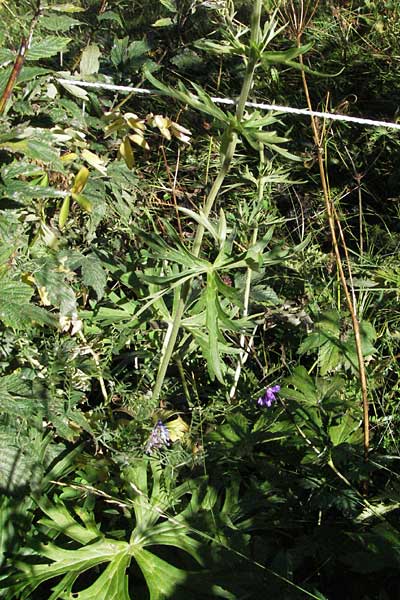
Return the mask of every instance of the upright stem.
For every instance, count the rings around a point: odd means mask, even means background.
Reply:
[[[262,0],[255,0],[251,21],[250,48],[245,75],[236,111],[236,119],[239,123],[243,117],[247,100],[253,83],[253,79],[258,59],[256,47],[260,38],[260,25]],[[163,385],[168,366],[174,351],[182,320],[191,287],[190,280],[182,286],[179,299],[174,313],[172,326],[169,332],[169,338],[162,354],[153,393],[153,399],[158,399]],[[229,139],[220,170],[213,184],[202,212],[208,217],[230,168],[238,140],[238,136],[232,125],[228,131]],[[193,255],[199,256],[205,231],[204,225],[198,224],[192,250]]]
[[[240,339],[240,344],[241,352],[238,359],[231,388],[228,397],[228,402],[230,402],[234,399],[239,381],[242,369],[249,356],[254,343],[254,336],[257,329],[256,325],[248,342],[244,333],[241,334]],[[258,184],[258,191],[257,195],[258,199],[258,207],[261,203],[264,195],[264,170],[265,158],[263,145],[260,143],[259,156],[260,166]],[[252,276],[252,269],[248,268],[246,272],[246,276],[243,307],[243,318],[248,316]],[[258,221],[256,216],[256,225],[252,234],[251,245],[255,245],[258,237]]]
[[[34,31],[42,12],[41,2],[38,0],[37,3],[36,10],[32,19],[27,37],[23,37],[20,46],[13,68],[5,88],[0,99],[0,115],[2,115],[6,107],[7,102],[11,95],[25,61],[26,55],[31,45]]]

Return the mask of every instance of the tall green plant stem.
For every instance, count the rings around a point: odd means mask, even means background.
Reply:
[[[257,49],[261,35],[260,21],[261,17],[262,0],[255,0],[251,21],[251,28],[249,49],[246,70],[236,110],[236,122],[239,123],[243,118],[245,108],[253,83],[254,74],[258,60],[258,54]],[[164,341],[163,350],[153,392],[153,399],[158,399],[163,385],[168,366],[172,357],[175,347],[191,286],[189,281],[182,286],[173,317],[173,321],[167,332],[167,337]],[[203,214],[208,217],[218,196],[232,162],[238,140],[238,136],[233,124],[227,129],[228,141],[220,170],[215,179],[203,209]],[[199,224],[197,228],[195,238],[193,243],[192,252],[195,256],[199,256],[205,231],[204,225]]]
[[[315,117],[311,116],[311,120],[314,142],[318,151],[318,160],[321,182],[336,261],[339,275],[352,321],[357,357],[363,409],[364,458],[368,461],[369,445],[369,407],[367,382],[365,364],[363,355],[359,321],[357,315],[357,308],[355,302],[351,295],[347,282],[339,247],[336,231],[336,225],[338,225],[340,236],[347,256],[347,248],[336,210],[331,198],[330,189],[325,170],[324,149],[324,135],[319,133],[318,126]],[[306,76],[303,69],[302,74],[303,86],[309,111],[312,107]],[[351,269],[348,261],[348,268],[351,280]],[[301,45],[300,35],[297,40],[298,45]],[[300,55],[300,61],[303,65],[302,55]]]

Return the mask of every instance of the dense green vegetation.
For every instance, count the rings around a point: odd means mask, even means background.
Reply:
[[[157,600],[178,598],[388,600],[400,597],[400,512],[399,425],[400,287],[399,130],[257,110],[245,104],[251,100],[396,122],[400,89],[400,7],[396,1],[222,0],[74,0],[70,2],[0,1],[0,233],[0,599]],[[150,96],[100,87],[80,87],[78,81],[156,89]],[[216,104],[213,96],[235,98],[235,105]]]

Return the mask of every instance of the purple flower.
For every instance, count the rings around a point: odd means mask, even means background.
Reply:
[[[257,400],[257,404],[262,407],[271,407],[273,402],[276,401],[276,395],[280,390],[281,389],[279,385],[276,385],[272,387],[267,387],[265,392],[263,396],[262,396]]]
[[[146,444],[145,451],[146,454],[153,454],[154,450],[158,450],[164,446],[170,446],[170,435],[168,429],[159,419],[153,428],[148,440]]]

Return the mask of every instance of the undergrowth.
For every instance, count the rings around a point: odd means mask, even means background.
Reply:
[[[399,7],[390,1],[311,2],[226,0],[138,2],[87,0],[49,4],[3,0],[0,11],[5,26],[0,33],[0,489],[0,597],[6,599],[152,600],[188,598],[253,598],[390,600],[398,597],[400,484],[398,443],[400,234],[396,166],[400,146],[397,131],[256,111],[245,103],[257,100],[397,121]],[[152,96],[78,85],[79,81],[153,88]],[[235,98],[235,105],[227,107],[212,101],[214,96]]]

